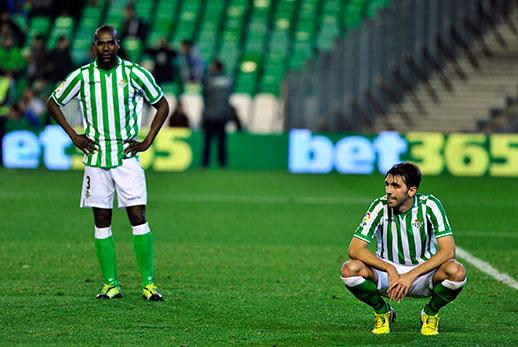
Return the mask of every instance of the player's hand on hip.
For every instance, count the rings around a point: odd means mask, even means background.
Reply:
[[[89,155],[95,152],[99,149],[99,145],[94,141],[88,138],[86,135],[82,134],[83,135],[77,135],[77,137],[73,138],[74,145],[81,150],[84,154]]]
[[[150,144],[147,144],[145,140],[141,142],[134,139],[129,139],[131,140],[126,140],[125,143],[129,144],[127,148],[124,150],[124,154],[127,155],[133,155],[137,153],[138,152],[142,152],[147,150],[150,146]]]

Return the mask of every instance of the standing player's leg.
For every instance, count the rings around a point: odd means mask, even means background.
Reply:
[[[114,183],[112,179],[110,170],[94,167],[86,166],[84,170],[84,176],[82,189],[80,206],[83,208],[92,208],[95,225],[95,232],[94,236],[95,240],[96,255],[98,259],[104,282],[101,292],[97,296],[97,298],[109,299],[121,297],[116,267],[115,248],[111,225],[113,200],[115,188]]]
[[[376,334],[390,333],[390,325],[395,318],[395,311],[385,301],[381,296],[377,288],[378,279],[376,273],[369,267],[359,260],[350,260],[343,264],[341,271],[341,277],[347,289],[357,298],[361,301],[372,307],[375,312],[375,328],[371,331]]]
[[[97,298],[107,299],[118,298],[122,296],[120,291],[118,277],[116,267],[116,259],[114,241],[112,234],[111,224],[112,216],[112,209],[98,208],[92,207],[95,223],[95,243],[96,253],[100,266],[104,281],[104,285],[101,291],[97,296]]]
[[[132,234],[134,251],[141,276],[141,282],[143,290],[143,297],[148,300],[158,301],[163,299],[162,295],[161,295],[154,284],[154,256],[153,237],[145,216],[145,205],[138,205],[136,206],[127,206],[126,209],[130,223],[132,227]]]
[[[421,318],[422,324],[421,333],[425,335],[438,335],[438,324],[439,320],[438,313],[440,309],[455,299],[462,290],[466,282],[466,274],[463,265],[455,260],[451,260],[441,265],[437,270],[432,279],[433,286],[431,299],[425,306],[421,314]]]

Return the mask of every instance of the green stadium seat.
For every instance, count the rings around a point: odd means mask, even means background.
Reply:
[[[57,41],[60,36],[64,36],[70,40],[72,36],[74,29],[74,19],[69,16],[61,16],[56,18],[54,22],[54,26],[49,37],[47,46],[51,49],[55,47]]]
[[[137,62],[141,59],[140,58],[143,48],[143,45],[140,39],[139,39],[135,37],[127,37],[125,38],[124,38],[121,44],[123,49],[125,50],[127,54],[130,61]]]
[[[44,16],[36,16],[31,19],[28,33],[26,41],[25,48],[31,47],[34,36],[39,35],[47,36],[51,25],[51,22],[49,18]]]

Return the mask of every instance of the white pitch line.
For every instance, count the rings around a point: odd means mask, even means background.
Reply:
[[[500,272],[488,263],[476,257],[470,253],[460,247],[456,247],[456,254],[481,271],[489,275],[499,281],[513,288],[518,290],[518,281],[517,281],[508,275]]]

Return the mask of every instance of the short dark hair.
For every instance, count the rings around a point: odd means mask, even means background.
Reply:
[[[94,33],[94,43],[97,39],[98,35],[102,32],[108,32],[112,33],[115,40],[117,41],[118,39],[118,35],[117,31],[113,26],[105,24],[97,28]]]
[[[404,163],[399,163],[392,166],[385,176],[385,179],[389,175],[401,177],[407,186],[410,187],[414,186],[417,188],[419,188],[422,176],[421,172],[417,165],[407,162],[402,162]]]

